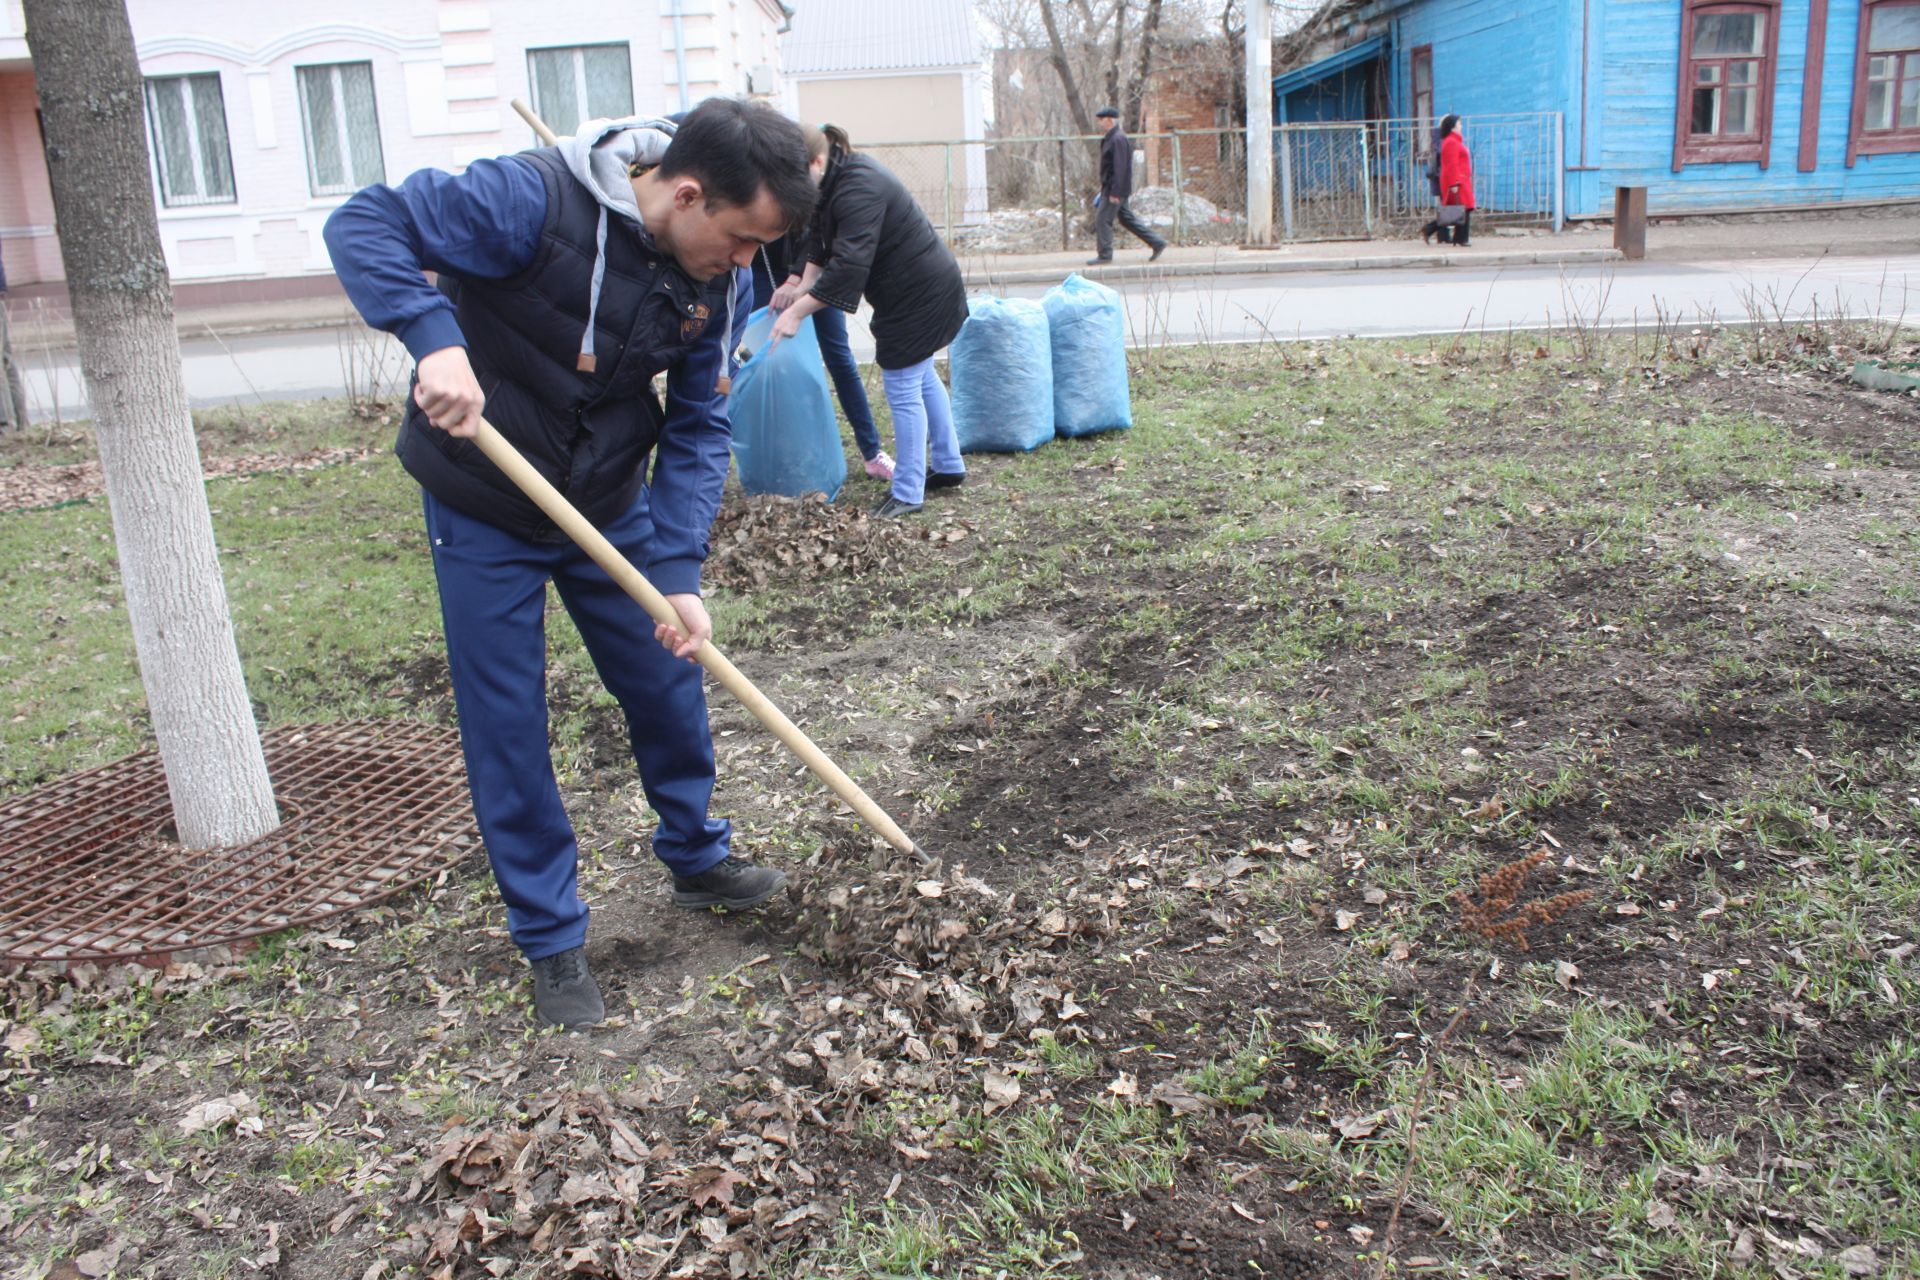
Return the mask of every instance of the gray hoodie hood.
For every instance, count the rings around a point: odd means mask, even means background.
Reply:
[[[622,217],[651,238],[635,199],[630,175],[635,166],[648,167],[660,164],[677,129],[675,122],[664,118],[635,116],[614,120],[585,121],[576,135],[558,140],[557,148],[571,173],[591,192],[600,206],[588,320],[576,368],[591,373],[597,364],[594,349],[595,320],[605,272],[605,250],[609,211]],[[734,288],[727,289],[727,335],[733,332]],[[723,369],[721,392],[730,388],[730,367]]]
[[[593,120],[585,122],[580,133],[560,140],[557,146],[570,171],[590,190],[603,208],[618,213],[644,229],[644,221],[635,203],[629,175],[633,165],[655,166],[663,159],[677,126],[668,119],[636,116],[615,120]]]

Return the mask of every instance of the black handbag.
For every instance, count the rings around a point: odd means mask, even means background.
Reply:
[[[1439,206],[1437,216],[1435,220],[1437,225],[1443,227],[1457,226],[1464,222],[1467,210],[1464,205],[1443,204]]]

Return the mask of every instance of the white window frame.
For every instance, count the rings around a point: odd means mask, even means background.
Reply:
[[[377,87],[371,61],[364,59],[305,65],[296,68],[296,96],[299,100],[311,195],[320,198],[351,194],[365,184],[356,184],[355,175],[358,168],[351,144],[351,131],[348,123],[342,69],[351,66],[367,66],[373,92],[370,96],[375,144],[379,149],[380,181],[384,181],[384,144],[380,136]],[[342,163],[343,182],[323,184],[320,180],[313,122],[309,113],[307,93],[303,81],[306,74],[327,72],[334,109],[334,125]]]
[[[156,178],[164,208],[193,207],[237,203],[237,185],[233,172],[231,138],[225,117],[224,86],[217,71],[144,77],[144,92]],[[209,193],[206,142],[202,135],[197,104],[189,82],[196,79],[212,79],[220,98],[223,130],[227,135],[226,169],[229,189],[223,194]],[[192,190],[183,190],[177,174],[172,173],[166,159],[168,153],[162,137],[161,120],[155,97],[163,84],[179,94],[186,119],[187,142]]]
[[[546,46],[526,49],[529,88],[535,114],[550,125],[554,119],[563,119],[541,95],[539,78],[534,69],[534,56],[570,53],[573,76],[575,119],[581,122],[594,118],[588,98],[585,68],[585,50],[592,48],[619,48],[626,54],[629,97],[629,104],[633,103],[632,68],[632,47],[629,41],[599,41],[583,44]]]

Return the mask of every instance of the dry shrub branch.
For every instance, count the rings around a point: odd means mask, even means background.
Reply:
[[[1570,892],[1516,906],[1531,872],[1546,862],[1549,853],[1543,848],[1481,876],[1476,885],[1478,900],[1463,889],[1452,895],[1462,930],[1496,942],[1509,942],[1522,951],[1529,949],[1526,933],[1534,927],[1551,923],[1594,896],[1590,890]]]

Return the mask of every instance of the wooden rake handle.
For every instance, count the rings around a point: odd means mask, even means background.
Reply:
[[[545,145],[552,146],[557,144],[558,138],[550,128],[519,98],[513,98],[510,105],[534,131]]]
[[[490,424],[482,419],[474,440],[483,452],[656,621],[679,630],[685,626],[670,603],[625,557]],[[893,820],[799,728],[709,641],[699,647],[695,658],[826,785],[897,850],[924,860],[926,856]]]

